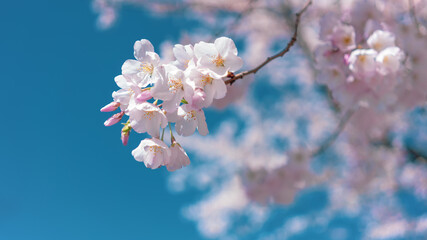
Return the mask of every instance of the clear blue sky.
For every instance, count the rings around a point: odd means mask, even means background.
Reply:
[[[109,115],[99,112],[99,108],[111,100],[111,92],[116,89],[113,77],[119,74],[121,65],[127,58],[132,58],[134,41],[143,38],[150,39],[156,47],[165,39],[179,36],[178,32],[185,26],[170,19],[152,19],[140,10],[124,9],[119,22],[112,30],[100,31],[95,28],[96,15],[92,12],[90,1],[3,1],[0,8],[0,62],[3,106],[0,122],[0,239],[15,240],[21,239],[42,240],[91,239],[201,239],[194,224],[181,216],[181,208],[195,200],[192,193],[170,194],[166,188],[167,172],[163,170],[152,171],[134,160],[130,152],[139,142],[134,135],[129,146],[123,147],[120,141],[120,126],[105,128],[102,124]]]

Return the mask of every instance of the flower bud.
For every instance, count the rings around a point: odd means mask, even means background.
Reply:
[[[121,134],[121,140],[124,146],[126,146],[128,142],[129,138],[130,132],[126,132],[122,131]]]
[[[130,132],[132,128],[127,122],[123,128],[122,127],[121,134],[121,139],[124,146],[126,146],[127,145],[130,133]]]
[[[119,122],[122,118],[124,114],[123,110],[122,112],[115,114],[104,122],[104,125],[107,126],[111,126]]]
[[[112,102],[108,104],[102,108],[101,109],[100,111],[103,112],[108,112],[115,111],[120,105],[120,103],[116,102]]]

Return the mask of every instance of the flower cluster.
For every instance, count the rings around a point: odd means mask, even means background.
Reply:
[[[129,117],[121,132],[122,144],[127,144],[131,130],[140,133],[148,133],[153,138],[142,140],[138,147],[131,152],[137,161],[144,162],[145,166],[154,169],[165,165],[170,172],[190,164],[189,158],[183,149],[173,136],[171,123],[174,123],[177,134],[183,136],[190,136],[197,130],[202,135],[208,135],[208,130],[203,109],[210,106],[214,99],[220,99],[225,97],[227,90],[224,79],[242,67],[243,63],[242,59],[237,56],[237,49],[233,41],[226,37],[220,37],[213,43],[200,42],[194,45],[174,45],[173,52],[176,60],[167,64],[162,64],[159,55],[154,52],[154,47],[149,41],[144,39],[135,42],[134,47],[135,60],[126,60],[122,66],[122,75],[115,77],[115,82],[121,89],[112,93],[114,101],[102,108],[102,112],[114,111],[120,108],[120,112],[115,114],[104,123],[105,126],[111,126],[121,121],[124,114]],[[171,146],[166,145],[163,140],[164,132],[169,125],[171,136]],[[159,130],[163,129],[162,135]]]
[[[320,34],[320,39],[326,42],[316,50],[316,56],[317,66],[320,72],[317,78],[318,82],[326,84],[332,93],[334,99],[346,108],[361,104],[365,106],[378,106],[379,104],[392,105],[398,100],[394,97],[396,93],[396,87],[401,81],[403,70],[405,55],[401,49],[396,46],[394,34],[386,30],[379,28],[375,29],[371,24],[367,24],[364,36],[356,36],[355,28],[351,25],[342,22],[332,15],[327,15],[322,20]],[[363,39],[357,43],[355,39]]]

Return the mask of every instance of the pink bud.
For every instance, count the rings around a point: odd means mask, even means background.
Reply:
[[[124,146],[128,145],[127,144],[129,139],[130,131],[122,131],[121,134],[121,139]]]
[[[103,112],[108,112],[115,111],[120,105],[120,103],[116,102],[112,102],[103,107],[100,111]]]
[[[201,109],[203,107],[202,105],[205,100],[206,94],[203,89],[199,88],[196,88],[192,97],[192,104],[191,104],[193,108],[197,109]]]
[[[150,90],[145,90],[147,91],[143,91],[139,94],[138,95],[136,98],[136,100],[140,103],[144,102],[152,98],[152,96]]]
[[[344,57],[344,63],[347,65],[349,65],[349,60],[350,54],[345,54]]]
[[[115,114],[104,122],[104,125],[107,126],[111,126],[119,122],[123,116],[124,114],[123,110],[122,112]]]

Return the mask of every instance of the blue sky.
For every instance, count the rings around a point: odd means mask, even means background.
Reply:
[[[179,36],[178,32],[186,26],[171,19],[153,19],[141,10],[128,8],[123,10],[118,24],[109,31],[98,31],[95,26],[96,17],[91,8],[90,1],[11,1],[3,2],[0,11],[0,55],[2,78],[3,110],[0,127],[2,135],[0,139],[0,239],[44,239],[172,239],[201,239],[194,224],[181,216],[181,208],[194,201],[196,196],[190,192],[176,195],[168,192],[166,185],[168,173],[164,170],[150,170],[134,160],[130,152],[136,147],[141,137],[132,136],[130,146],[122,147],[120,140],[120,126],[105,128],[103,123],[109,114],[98,112],[100,108],[111,100],[111,92],[116,89],[113,78],[120,73],[121,64],[128,58],[132,58],[134,41],[143,38],[150,39],[157,48],[162,41]]]

